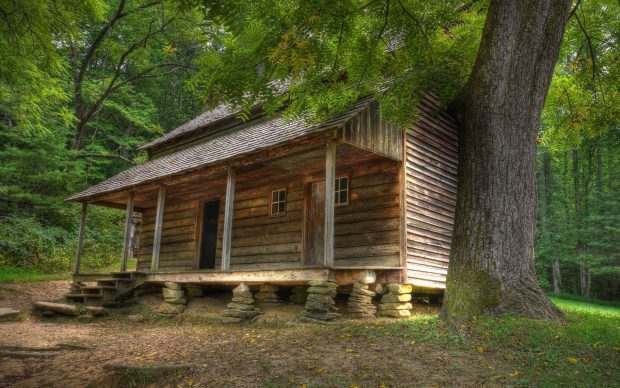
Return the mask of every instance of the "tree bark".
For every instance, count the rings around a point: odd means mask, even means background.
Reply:
[[[534,249],[537,197],[536,190],[536,143],[542,109],[557,59],[571,2],[567,0],[547,1],[542,0],[516,1],[491,1],[477,58],[468,83],[452,106],[459,125],[459,181],[453,241],[442,317],[452,325],[457,325],[481,315],[496,315],[506,313],[539,319],[557,319],[562,315],[542,291],[536,279],[534,265]]]

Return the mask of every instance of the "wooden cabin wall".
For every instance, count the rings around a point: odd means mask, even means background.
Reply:
[[[289,177],[285,179],[279,179],[275,176],[269,183],[247,186],[236,185],[235,198],[233,208],[232,236],[231,243],[231,269],[258,269],[290,267],[300,265],[302,244],[303,197],[304,195],[302,177],[293,178]],[[283,188],[287,188],[287,196],[286,213],[282,216],[271,216],[269,212],[271,192]],[[224,196],[220,201],[220,210],[216,259],[216,268],[221,268],[221,256],[224,214]]]
[[[338,169],[337,176],[348,175],[350,180],[350,200],[348,205],[343,206],[337,205],[335,209],[334,254],[334,266],[387,266],[398,267],[400,263],[400,190],[399,175],[400,163],[388,160],[367,163],[348,170]]]
[[[195,200],[176,204],[165,204],[162,228],[162,236],[160,248],[159,271],[176,271],[191,270],[193,266],[196,228],[196,218],[197,208]],[[143,215],[140,248],[137,266],[137,271],[149,271],[152,255],[153,235],[154,231],[156,208],[149,208],[144,210]]]
[[[456,126],[451,117],[444,113],[435,114],[437,101],[429,96],[422,101],[419,107],[420,121],[405,134],[406,156],[406,188],[407,264],[407,275],[409,283],[421,286],[437,288],[445,288],[445,284],[451,247],[456,200],[458,156]]]

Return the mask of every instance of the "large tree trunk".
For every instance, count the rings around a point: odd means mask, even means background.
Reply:
[[[516,1],[491,1],[479,51],[469,82],[452,106],[459,123],[459,181],[454,236],[442,316],[451,324],[459,324],[477,316],[507,313],[534,318],[555,319],[562,315],[544,294],[536,280],[534,265],[534,249],[537,197],[536,190],[536,142],[541,113],[559,51],[571,0],[546,0]]]

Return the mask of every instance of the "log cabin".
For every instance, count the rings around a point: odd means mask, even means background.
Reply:
[[[362,98],[346,112],[318,125],[308,125],[300,120],[286,120],[278,115],[268,116],[257,107],[245,122],[235,112],[223,107],[208,111],[142,147],[148,160],[70,197],[70,201],[81,203],[82,209],[73,281],[83,286],[68,296],[84,302],[101,297],[106,288],[113,289],[112,297],[141,284],[171,282],[190,284],[248,284],[303,285],[315,280],[329,279],[340,285],[356,283],[391,283],[410,284],[420,289],[441,291],[445,286],[452,235],[457,183],[457,136],[454,120],[439,108],[436,98],[429,94],[418,104],[419,118],[410,128],[401,128],[381,119],[376,99]],[[126,210],[126,229],[120,272],[106,275],[80,273],[80,263],[87,210],[92,204]],[[131,251],[132,220],[137,212],[141,214],[141,226],[135,234],[140,238],[136,271],[127,271],[126,264]],[[94,286],[82,285],[95,280],[100,281]]]

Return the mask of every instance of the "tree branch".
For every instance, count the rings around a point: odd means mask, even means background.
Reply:
[[[585,27],[582,23],[578,15],[575,13],[574,15],[579,27],[583,33],[586,39],[587,47],[588,45],[588,50],[592,64],[592,73],[594,79],[596,76],[596,60],[591,37],[588,33]]]
[[[80,158],[93,157],[97,158],[114,159],[119,159],[131,164],[133,165],[137,164],[135,162],[127,158],[117,154],[103,154],[87,152],[83,152],[76,155],[75,154],[75,158]]]

